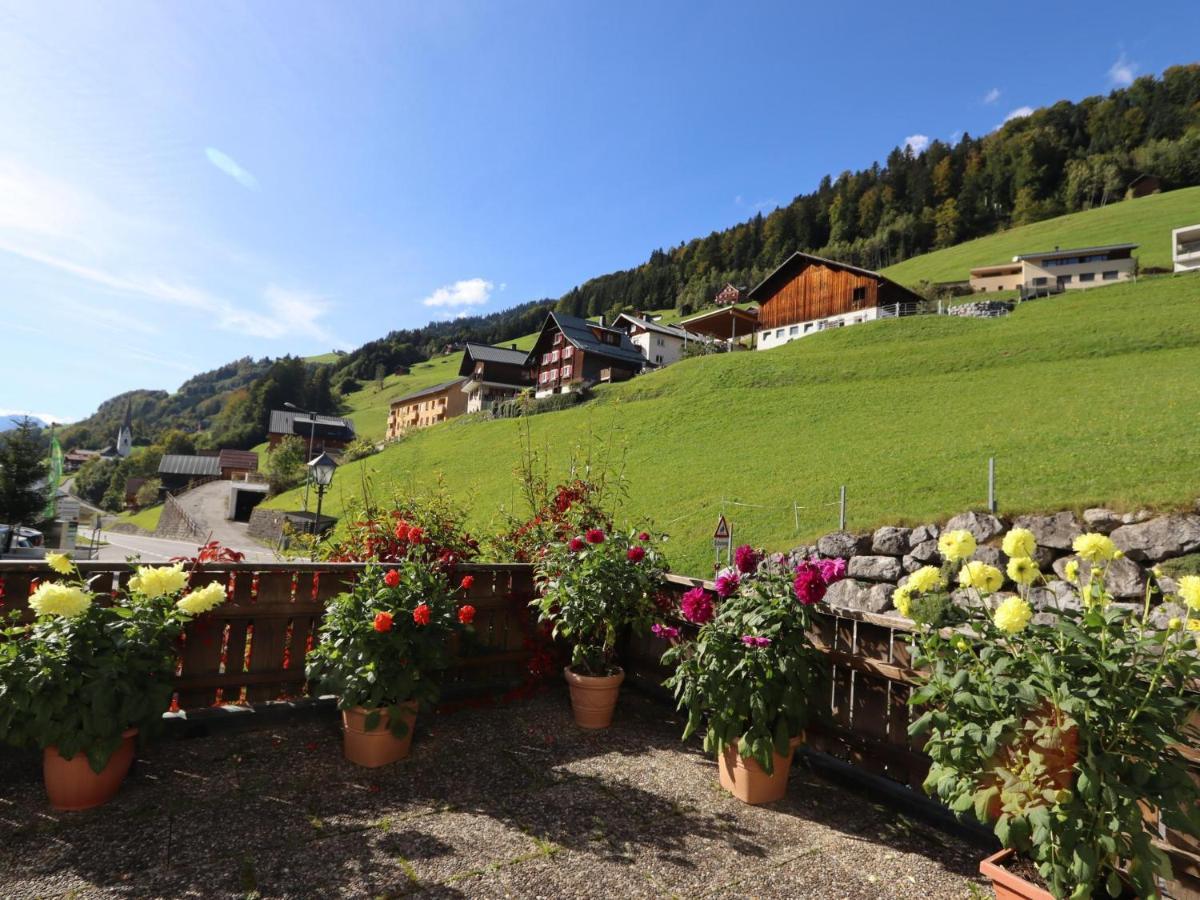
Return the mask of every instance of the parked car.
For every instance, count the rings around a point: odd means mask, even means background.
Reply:
[[[41,559],[45,557],[44,535],[38,530],[23,526],[17,526],[7,553],[2,551],[8,541],[9,531],[9,525],[0,525],[0,558],[7,559]]]

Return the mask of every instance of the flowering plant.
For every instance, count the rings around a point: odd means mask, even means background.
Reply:
[[[371,711],[366,724],[368,730],[377,727],[383,709],[389,710],[389,727],[397,738],[405,736],[408,726],[395,707],[412,699],[425,705],[436,701],[439,695],[438,674],[448,668],[450,657],[449,639],[459,627],[471,625],[476,609],[465,601],[470,575],[458,579],[449,566],[428,564],[418,553],[383,567],[370,562],[351,590],[339,594],[330,602],[319,630],[320,641],[307,656],[307,675],[339,695],[339,707],[344,710],[362,707]]]
[[[719,573],[715,584],[720,603],[715,604],[707,591],[696,587],[681,598],[682,617],[700,627],[694,640],[679,640],[678,629],[659,625],[657,634],[673,642],[663,656],[663,663],[675,669],[665,684],[673,690],[680,709],[688,712],[684,739],[704,727],[704,750],[719,753],[734,743],[740,756],[754,759],[769,773],[773,771],[774,754],[787,755],[789,742],[801,734],[808,721],[810,697],[818,696],[819,655],[808,638],[813,613],[829,585],[845,577],[845,562],[840,559],[812,559],[793,565],[780,555],[768,558],[748,547],[737,548],[734,566]]]
[[[114,598],[96,596],[66,556],[50,553],[46,562],[62,579],[40,583],[28,599],[35,619],[22,625],[20,612],[10,612],[10,626],[0,631],[0,739],[17,746],[56,747],[65,759],[85,752],[92,770],[100,772],[120,745],[123,731],[135,726],[143,736],[154,731],[170,703],[175,665],[174,645],[188,622],[225,601],[227,588],[218,581],[187,591],[191,576],[182,562],[171,566],[139,566],[124,591]]]
[[[1180,750],[1198,705],[1188,688],[1200,674],[1195,637],[1200,629],[1200,580],[1180,579],[1179,594],[1187,614],[1157,627],[1152,601],[1163,592],[1155,574],[1140,605],[1115,603],[1105,585],[1110,564],[1122,554],[1107,536],[1087,533],[1074,540],[1075,559],[1065,564],[1066,583],[1049,584],[1032,558],[1037,545],[1029,531],[1014,528],[1004,539],[1007,579],[1016,585],[1015,593],[1000,593],[1006,576],[996,568],[971,559],[976,544],[966,532],[942,535],[943,566],[921,568],[896,590],[895,606],[918,623],[914,659],[924,676],[911,701],[926,710],[909,728],[913,734],[929,733],[925,749],[933,761],[924,787],[956,811],[992,824],[1000,842],[1032,860],[1049,890],[1057,897],[1089,898],[1103,890],[1116,897],[1127,878],[1139,896],[1158,896],[1156,877],[1170,874],[1169,860],[1156,843],[1158,823],[1188,834],[1200,834],[1199,795]]]
[[[613,675],[617,669],[614,663],[617,640],[627,626],[640,633],[648,630],[656,610],[655,600],[666,564],[648,532],[608,532],[595,526],[564,540],[551,543],[535,562],[535,574],[542,595],[531,603],[538,609],[540,621],[551,624],[553,637],[561,637],[572,643],[572,668],[579,674],[587,676]]]
[[[408,559],[421,559],[447,568],[478,556],[479,544],[464,528],[465,511],[449,499],[444,491],[438,488],[423,495],[396,495],[388,507],[368,499],[349,509],[344,517],[347,522],[344,532],[324,549],[323,554],[328,560],[341,562],[374,560],[383,563],[394,563]]]

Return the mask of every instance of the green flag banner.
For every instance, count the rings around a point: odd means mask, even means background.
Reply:
[[[45,514],[46,520],[53,520],[56,514],[57,502],[57,493],[62,479],[63,469],[63,453],[57,437],[52,434],[50,444],[50,451],[48,463],[47,494],[47,504]]]

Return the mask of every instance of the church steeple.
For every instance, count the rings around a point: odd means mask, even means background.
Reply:
[[[119,430],[116,445],[116,452],[118,456],[124,458],[130,455],[132,448],[132,431],[131,408],[131,401],[127,401],[125,412],[122,424]]]

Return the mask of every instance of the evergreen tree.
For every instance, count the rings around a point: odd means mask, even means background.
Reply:
[[[40,521],[46,502],[44,488],[38,485],[45,475],[40,427],[27,416],[19,422],[16,427],[0,434],[0,521],[8,526],[0,552],[7,552],[11,546],[16,526],[33,524]]]

